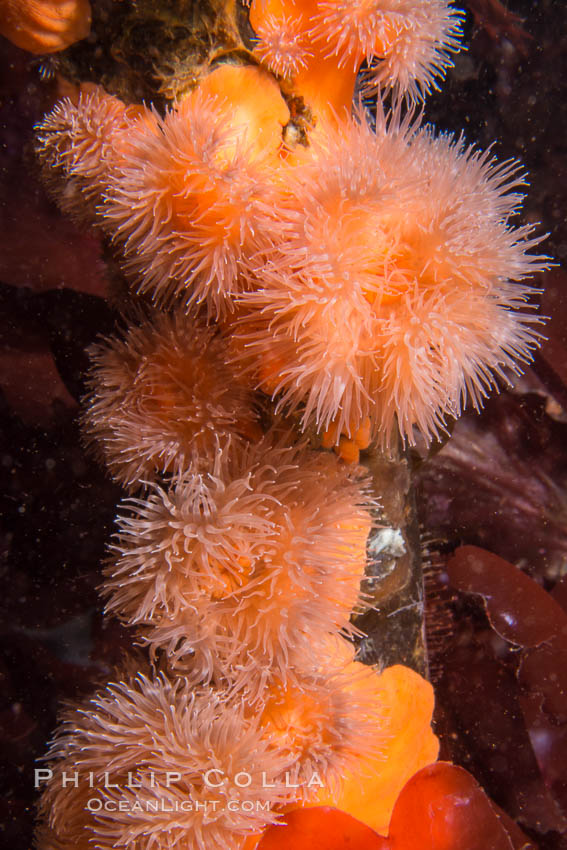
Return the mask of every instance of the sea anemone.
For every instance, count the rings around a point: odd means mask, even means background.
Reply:
[[[309,37],[302,27],[302,21],[296,17],[284,15],[278,18],[274,15],[268,15],[258,19],[255,29],[257,37],[254,47],[254,54],[275,73],[281,76],[290,78],[296,75],[298,71],[305,68],[312,54],[309,48]]]
[[[371,70],[370,77],[373,86],[392,89],[411,100],[422,100],[437,84],[437,79],[443,77],[447,68],[452,65],[451,54],[459,50],[462,13],[454,8],[448,0],[420,0],[412,2],[404,0],[332,0],[320,0],[318,16],[311,35],[326,42],[327,55],[337,57],[339,67],[350,67],[358,70],[365,59]]]
[[[225,156],[236,151],[242,144],[246,147],[251,158],[265,163],[270,157],[279,156],[282,146],[282,130],[290,118],[290,113],[278,85],[272,76],[261,67],[248,65],[221,64],[201,79],[197,88],[190,94],[186,96],[188,100],[196,100],[197,109],[203,98],[213,97],[223,108],[225,125],[231,128],[232,140],[225,150]]]
[[[276,73],[292,78],[294,92],[304,97],[308,106],[321,117],[349,114],[357,75],[364,60],[369,67],[369,88],[390,88],[412,101],[421,99],[437,86],[437,81],[451,64],[451,53],[458,51],[462,15],[446,0],[323,0],[253,0],[250,10],[250,22],[259,39],[254,52]]]
[[[372,759],[372,770],[378,770],[382,752],[386,750],[390,735],[390,707],[382,700],[380,678],[373,670],[354,660],[354,646],[338,636],[328,636],[320,643],[320,653],[314,664],[299,652],[291,652],[290,662],[297,674],[297,682],[271,683],[264,695],[265,702],[260,718],[261,727],[267,731],[278,750],[294,759],[289,774],[300,788],[303,800],[318,800],[318,794],[332,795],[341,793],[345,772],[353,772],[364,780],[364,770],[360,770],[361,763]]]
[[[229,702],[211,689],[191,689],[185,681],[139,674],[108,685],[83,705],[66,710],[48,755],[52,775],[40,799],[40,823],[37,839],[38,850],[58,850],[63,847],[134,847],[138,850],[185,847],[207,850],[229,847],[233,850],[243,847],[246,837],[276,821],[275,807],[294,798],[295,790],[286,788],[285,773],[290,759],[278,752],[256,719],[246,715],[243,702]]]
[[[431,728],[434,700],[433,688],[427,680],[410,668],[401,664],[386,668],[380,675],[374,675],[372,680],[360,676],[355,679],[357,690],[350,696],[351,700],[373,700],[380,706],[381,724],[372,743],[379,742],[379,752],[367,743],[358,750],[358,758],[346,765],[342,772],[341,783],[330,788],[321,788],[313,802],[317,805],[332,805],[367,824],[381,834],[387,834],[391,814],[399,794],[406,783],[416,772],[436,761],[440,743]]]
[[[302,0],[298,3],[293,0],[252,0],[250,8],[250,23],[258,38],[255,48],[255,54],[275,72],[287,77],[292,84],[294,94],[302,97],[310,112],[316,116],[316,122],[322,117],[327,119],[339,114],[349,114],[352,102],[357,69],[347,71],[338,68],[336,57],[328,57],[325,38],[313,38],[313,23],[317,18],[319,7],[317,0]]]
[[[224,65],[213,70],[192,93],[162,118],[143,106],[127,106],[98,87],[86,87],[75,104],[66,98],[39,123],[37,149],[46,183],[62,208],[84,222],[95,221],[123,248],[125,270],[131,275],[137,292],[149,294],[155,302],[165,307],[179,301],[185,306],[204,301],[215,318],[227,309],[227,299],[240,288],[240,257],[257,249],[259,232],[255,224],[258,212],[275,217],[279,200],[277,169],[284,127],[291,117],[274,78],[260,67]]]
[[[289,664],[289,653],[296,647],[310,659],[316,656],[320,642],[331,632],[353,633],[349,618],[359,598],[366,557],[366,542],[372,523],[367,479],[357,470],[351,472],[331,455],[298,446],[269,445],[269,438],[252,447],[239,447],[239,456],[219,457],[211,473],[180,478],[168,492],[156,487],[143,499],[127,500],[119,517],[119,533],[113,548],[120,557],[107,567],[104,593],[108,600],[107,608],[128,624],[138,626],[143,643],[166,651],[169,663],[196,681],[223,680],[247,689],[253,699],[272,675],[284,682],[295,675]]]
[[[546,267],[546,258],[526,253],[542,240],[531,236],[532,227],[514,227],[512,221],[522,197],[517,190],[524,182],[516,162],[501,163],[449,136],[435,136],[430,128],[406,121],[379,119],[375,134],[362,115],[314,142],[289,184],[289,200],[279,211],[286,238],[275,232],[271,248],[260,253],[251,271],[260,285],[238,297],[234,357],[255,372],[257,384],[278,399],[278,405],[301,410],[303,424],[353,436],[368,416],[384,447],[391,445],[399,433],[412,445],[415,425],[427,441],[441,434],[448,417],[457,416],[468,397],[477,408],[507,368],[518,371],[518,363],[528,361],[539,340],[531,314],[521,309],[533,289],[517,281]]]
[[[155,115],[141,106],[127,106],[119,99],[106,93],[102,87],[86,83],[82,88],[76,103],[68,98],[61,100],[36,128],[36,152],[42,168],[42,176],[48,189],[63,210],[81,223],[92,223],[96,220],[97,208],[107,187],[111,171],[127,152],[129,135],[141,121],[149,128],[155,125]]]
[[[88,0],[4,0],[1,7],[0,34],[17,46],[32,53],[45,54],[61,51],[74,43],[87,37],[91,27],[91,7]]]
[[[231,440],[258,438],[261,434],[251,394],[239,381],[237,372],[226,364],[226,343],[216,331],[182,314],[174,316],[163,314],[129,328],[125,335],[94,345],[91,349],[92,366],[88,381],[90,393],[83,417],[84,431],[88,441],[96,445],[114,478],[128,488],[139,487],[141,482],[154,481],[160,474],[176,475],[186,471],[194,464],[213,463],[216,451]]]
[[[203,301],[214,318],[231,308],[226,302],[240,287],[240,266],[242,257],[256,250],[259,233],[257,225],[258,213],[273,217],[279,198],[273,174],[284,126],[290,117],[275,81],[262,69],[223,67],[209,75],[198,88],[158,122],[158,133],[152,126],[142,125],[139,132],[130,137],[129,157],[113,170],[103,205],[103,226],[125,250],[127,271],[134,279],[137,292],[149,294],[156,303],[167,306],[178,299],[186,306]],[[220,94],[226,84],[236,97],[230,105]]]

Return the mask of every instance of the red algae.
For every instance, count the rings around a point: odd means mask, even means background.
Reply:
[[[412,778],[404,788],[394,808],[390,825],[389,839],[392,850],[453,850],[458,847],[462,850],[512,850],[513,845],[488,798],[471,775],[456,765],[440,762],[423,769]]]
[[[480,595],[485,601],[489,618],[494,629],[507,640],[525,647],[535,647],[555,637],[567,647],[567,616],[556,601],[542,588],[510,563],[487,551],[473,546],[464,546],[457,549],[447,568],[451,584],[459,590]]]
[[[317,808],[293,810],[287,813],[283,820],[283,825],[268,829],[257,846],[257,850],[285,850],[291,846],[296,850],[389,850],[389,843],[364,824],[347,814],[331,807],[317,807]]]
[[[439,696],[445,711],[451,714],[461,730],[455,743],[457,752],[464,746],[470,763],[500,804],[522,824],[541,833],[564,832],[567,826],[567,803],[562,782],[567,736],[566,619],[564,611],[544,589],[513,565],[477,547],[465,546],[458,550],[447,566],[450,580],[461,592],[479,594],[483,600],[491,627],[504,639],[496,641],[491,630],[475,631],[473,641],[455,643],[446,655]],[[483,687],[485,713],[480,717],[471,694],[477,687]],[[509,769],[520,774],[512,785],[504,784],[504,776]],[[499,760],[493,757],[495,742],[507,758]]]
[[[259,844],[257,850],[280,850],[292,846],[297,850],[315,848],[322,850],[430,850],[525,850],[535,850],[535,846],[512,824],[512,835],[506,831],[507,819],[502,819],[473,777],[462,768],[442,762],[420,770],[403,788],[394,808],[388,837],[382,837],[342,811],[328,807],[299,810],[293,809],[284,816],[284,825],[269,828]]]

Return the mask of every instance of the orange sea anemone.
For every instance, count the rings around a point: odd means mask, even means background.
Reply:
[[[368,63],[370,83],[373,87],[389,88],[413,101],[421,99],[437,86],[436,82],[451,64],[451,54],[458,50],[462,15],[448,0],[422,0],[410,3],[404,0],[280,0],[252,0],[250,11],[250,22],[258,38],[254,52],[276,73],[292,79],[294,92],[303,96],[308,106],[319,116],[350,111],[356,78],[363,61]]]
[[[140,487],[141,482],[154,480],[160,475],[175,475],[186,471],[194,464],[213,463],[216,451],[230,440],[258,438],[261,434],[251,394],[240,382],[234,369],[227,365],[225,341],[213,329],[183,315],[171,316],[163,314],[130,328],[125,335],[94,345],[91,349],[92,366],[88,382],[90,393],[83,417],[84,432],[88,440],[96,445],[114,478],[128,488]]]
[[[266,690],[260,724],[267,731],[278,750],[294,759],[289,774],[299,787],[302,799],[307,801],[341,794],[345,774],[357,774],[364,783],[365,774],[361,764],[371,763],[372,769],[366,778],[379,769],[382,753],[386,751],[391,734],[390,706],[383,701],[381,679],[374,670],[354,660],[355,650],[353,645],[338,636],[328,636],[320,645],[320,654],[315,663],[298,652],[290,653],[290,664],[297,671],[297,681],[286,684],[272,683]]]
[[[278,193],[273,176],[275,161],[274,139],[280,146],[283,127],[290,115],[273,79],[259,69],[238,68],[240,85],[231,77],[229,83],[240,94],[229,103],[216,93],[215,72],[205,79],[202,87],[188,96],[158,124],[158,132],[147,125],[130,138],[129,158],[113,170],[103,204],[103,226],[123,248],[127,259],[126,270],[134,276],[137,292],[149,294],[156,303],[165,306],[178,299],[185,305],[205,302],[211,315],[218,316],[227,309],[227,299],[242,286],[239,274],[242,257],[256,250],[259,236],[258,215],[273,216],[278,204]],[[224,85],[227,73],[223,72],[219,87]],[[255,74],[250,82],[248,70]]]
[[[110,173],[127,151],[129,133],[134,131],[139,122],[144,122],[148,128],[155,125],[155,115],[141,106],[127,106],[117,98],[106,93],[102,87],[89,84],[83,86],[76,103],[65,97],[37,126],[36,152],[42,167],[42,175],[46,186],[64,211],[82,223],[93,223],[96,219],[97,208],[107,187]]]
[[[394,665],[371,679],[359,678],[358,689],[364,688],[363,699],[368,694],[380,707],[382,722],[377,731],[380,752],[373,751],[371,746],[361,747],[357,760],[350,763],[342,773],[342,782],[336,788],[319,790],[316,805],[333,805],[365,823],[381,834],[387,834],[391,815],[399,793],[411,777],[422,768],[436,761],[439,749],[439,742],[431,727],[434,704],[433,688],[429,682],[413,670],[403,665]]]
[[[179,300],[184,306],[205,301],[211,315],[217,316],[227,309],[227,299],[241,287],[240,264],[242,256],[256,250],[260,234],[256,225],[258,212],[274,216],[278,206],[279,192],[276,176],[283,129],[291,116],[274,78],[260,67],[221,65],[204,78],[199,86],[162,118],[143,106],[127,106],[98,87],[88,87],[75,104],[65,99],[39,124],[37,149],[46,182],[62,208],[84,221],[95,220],[124,249],[126,271],[131,273],[137,292],[149,294],[156,303],[166,307]]]
[[[91,7],[88,0],[0,0],[0,34],[17,46],[32,53],[45,54],[61,51],[76,42],[88,36],[91,24]]]
[[[260,253],[251,271],[259,283],[256,289],[238,296],[236,356],[255,371],[257,384],[279,399],[278,404],[301,410],[303,422],[352,436],[368,416],[383,445],[390,445],[399,431],[408,444],[414,443],[414,425],[427,441],[440,434],[449,416],[457,416],[468,397],[477,408],[505,369],[518,369],[518,363],[528,361],[539,340],[531,313],[521,309],[533,289],[517,281],[546,267],[546,258],[527,253],[542,240],[531,236],[532,227],[514,227],[512,222],[522,197],[516,189],[524,183],[516,162],[499,163],[447,135],[435,136],[430,128],[380,117],[375,134],[361,115],[313,144],[290,181],[288,202],[279,209],[282,231],[272,229],[272,247]]]
[[[255,27],[257,38],[253,52],[275,73],[283,77],[291,78],[306,67],[312,54],[309,48],[309,36],[302,26],[302,19],[294,16],[284,14],[277,18],[273,13],[258,17]]]
[[[220,847],[241,848],[248,837],[276,820],[275,807],[294,798],[295,791],[286,787],[284,775],[290,761],[276,750],[256,719],[246,716],[243,703],[227,701],[210,689],[190,689],[184,681],[140,674],[109,685],[86,703],[66,711],[49,753],[48,774],[39,774],[47,781],[40,802],[40,824],[37,837],[38,850],[54,850],[72,846],[84,850],[92,846],[151,848],[193,847],[197,850],[216,850]]]
[[[392,90],[412,101],[424,99],[433,89],[438,88],[437,80],[445,75],[446,69],[452,65],[451,54],[460,50],[460,43],[462,12],[454,8],[450,0],[421,0],[409,3],[403,0],[320,0],[318,17],[313,30],[313,37],[326,41],[327,55],[336,57],[340,67],[359,69],[363,59],[369,64],[372,85]]]
[[[106,569],[107,608],[129,624],[138,626],[143,642],[166,651],[169,662],[196,681],[226,680],[256,696],[272,675],[285,682],[295,676],[288,659],[292,649],[314,659],[328,633],[354,631],[348,619],[359,598],[366,557],[366,540],[372,524],[366,480],[338,463],[334,456],[309,450],[304,445],[285,447],[263,441],[248,449],[242,449],[240,458],[218,459],[211,473],[179,479],[168,492],[156,487],[145,499],[129,500],[119,518],[119,534],[113,549],[119,553],[118,561]]]

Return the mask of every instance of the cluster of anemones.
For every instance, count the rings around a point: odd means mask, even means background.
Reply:
[[[319,111],[344,110],[349,113],[356,79],[362,65],[366,63],[365,81],[367,90],[389,89],[411,101],[421,100],[432,90],[451,64],[451,53],[458,52],[462,13],[453,7],[450,0],[418,0],[409,4],[403,0],[251,0],[250,21],[257,37],[255,53],[273,72],[292,84],[295,91]]]
[[[161,314],[130,327],[124,336],[93,347],[90,380],[91,395],[83,418],[87,435],[96,444],[114,477],[136,494],[125,501],[118,519],[119,530],[112,548],[115,557],[106,569],[108,609],[133,626],[154,652],[164,651],[171,667],[182,668],[192,681],[222,683],[261,692],[261,684],[276,675],[284,684],[292,676],[288,660],[293,648],[316,658],[322,640],[332,633],[352,634],[349,618],[359,599],[368,536],[372,523],[368,478],[325,453],[312,450],[305,441],[296,444],[292,433],[274,425],[263,438],[252,394],[242,385],[240,375],[227,362],[227,344],[221,335],[185,316]]]
[[[130,106],[93,86],[58,105],[38,128],[38,153],[51,190],[65,210],[100,227],[113,242],[136,292],[153,300],[155,312],[142,305],[124,333],[95,347],[83,428],[113,477],[127,489],[102,588],[108,606],[150,651],[153,668],[144,676],[123,675],[85,706],[68,714],[51,753],[53,773],[64,775],[73,763],[96,777],[113,771],[127,788],[124,810],[106,785],[99,804],[88,805],[88,790],[49,789],[43,799],[42,850],[70,845],[239,847],[272,822],[279,808],[293,801],[335,802],[384,831],[396,796],[411,772],[436,758],[437,742],[430,730],[431,690],[419,677],[402,667],[377,676],[355,660],[350,615],[361,600],[360,585],[375,507],[365,475],[298,437],[273,416],[290,410],[305,431],[311,424],[324,431],[323,442],[353,460],[374,435],[386,447],[400,435],[411,444],[416,427],[430,441],[469,397],[477,406],[503,371],[528,358],[537,338],[523,304],[531,290],[519,281],[545,262],[528,252],[538,241],[512,223],[523,180],[514,163],[497,164],[493,159],[400,115],[370,117],[350,108],[356,77],[365,59],[375,85],[416,100],[434,85],[457,45],[459,14],[444,0],[405,2],[373,0],[254,0],[249,13],[261,65],[220,64],[163,117],[143,106]],[[211,789],[201,776],[211,770],[229,781],[221,796],[226,804],[243,770],[244,749],[254,770],[280,789],[270,797],[252,779],[248,795],[272,806],[245,817],[239,807],[206,814]],[[151,819],[143,802],[188,797],[205,806],[181,809],[174,819]],[[152,785],[143,778],[165,770],[177,778]],[[260,389],[278,402],[269,412]]]
[[[263,831],[291,804],[335,805],[385,832],[394,803],[405,782],[420,768],[435,761],[439,745],[430,728],[433,699],[431,686],[407,667],[391,667],[380,676],[352,659],[353,651],[345,645],[323,655],[319,669],[306,667],[304,660],[296,659],[304,674],[300,687],[268,686],[261,706],[252,706],[246,699],[225,689],[191,685],[185,678],[164,673],[127,671],[84,703],[66,710],[37,781],[43,786],[36,843],[39,850],[100,846],[147,848],[193,847],[202,850],[255,848]]]
[[[539,243],[528,227],[514,227],[524,177],[515,162],[503,163],[396,112],[388,118],[379,111],[374,128],[361,108],[353,115],[317,112],[306,144],[298,144],[297,106],[291,112],[274,77],[261,67],[226,64],[214,69],[196,88],[162,118],[145,108],[126,106],[99,89],[81,94],[77,102],[64,101],[41,123],[38,152],[62,205],[84,218],[87,213],[116,243],[134,288],[162,307],[180,304],[190,311],[202,303],[210,320],[218,320],[230,337],[230,358],[240,365],[250,385],[270,394],[280,408],[300,412],[303,427],[314,426],[339,440],[345,433],[354,444],[361,427],[389,448],[399,436],[412,445],[418,430],[426,442],[438,437],[467,401],[478,407],[497,381],[529,359],[539,337],[525,303],[533,290],[521,280],[545,266],[545,258],[528,252]],[[332,38],[318,35],[324,21],[350,17],[340,4],[320,2],[316,28],[302,30],[304,37],[324,50],[342,75],[346,61],[338,42],[356,45],[355,69],[370,50],[345,29]],[[375,25],[395,41],[421,29],[390,9],[399,24]],[[445,10],[445,31],[454,33],[458,15],[436,0],[430,10],[433,21]],[[362,21],[369,5],[381,19],[386,15],[379,2],[359,5]],[[272,11],[254,3],[252,23],[261,12],[271,21]],[[307,16],[313,2],[297,10],[296,26]],[[413,10],[425,27],[424,2]],[[415,67],[415,79],[428,80]],[[440,45],[438,33],[430,44]]]
[[[168,314],[137,310],[134,322],[120,335],[94,346],[83,429],[113,476],[132,493],[121,505],[102,587],[108,610],[134,629],[139,642],[149,646],[154,669],[137,677],[125,667],[121,679],[107,686],[85,706],[68,711],[51,750],[51,781],[41,800],[40,850],[96,841],[166,846],[188,841],[198,848],[239,847],[275,820],[284,805],[343,793],[342,775],[360,776],[360,754],[370,759],[367,770],[370,778],[396,735],[394,702],[381,678],[355,660],[350,615],[359,602],[374,504],[364,470],[343,464],[333,455],[314,449],[277,421],[263,432],[258,402],[227,359],[228,344],[220,333],[182,313]],[[430,731],[422,764],[435,758],[437,743]],[[72,768],[81,779],[70,793],[62,779]],[[431,722],[426,690],[421,725]],[[400,667],[401,682],[414,674]],[[252,813],[244,804],[254,799]]]

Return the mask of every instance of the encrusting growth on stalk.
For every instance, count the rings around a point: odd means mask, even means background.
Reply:
[[[381,697],[381,677],[374,671],[355,660],[355,650],[351,644],[337,636],[328,635],[320,645],[318,659],[307,658],[299,648],[290,654],[290,663],[296,670],[296,682],[272,682],[266,690],[260,716],[260,727],[267,731],[280,751],[289,754],[293,762],[290,772],[306,801],[317,801],[323,786],[330,796],[340,795],[345,773],[358,770],[363,751],[373,762],[373,769],[377,769],[390,739],[391,709]],[[322,784],[309,781],[314,774],[321,778]]]
[[[381,706],[382,722],[372,737],[373,747],[367,742],[356,760],[345,766],[338,788],[329,790],[325,788],[321,789],[312,803],[316,805],[332,805],[369,825],[381,835],[387,835],[392,810],[400,792],[411,777],[424,766],[436,761],[439,750],[439,742],[430,725],[434,704],[434,692],[430,683],[406,666],[396,665],[386,668],[373,682],[361,675],[357,679],[355,690],[349,697],[353,701],[358,698],[361,704],[373,693],[375,702]]]

